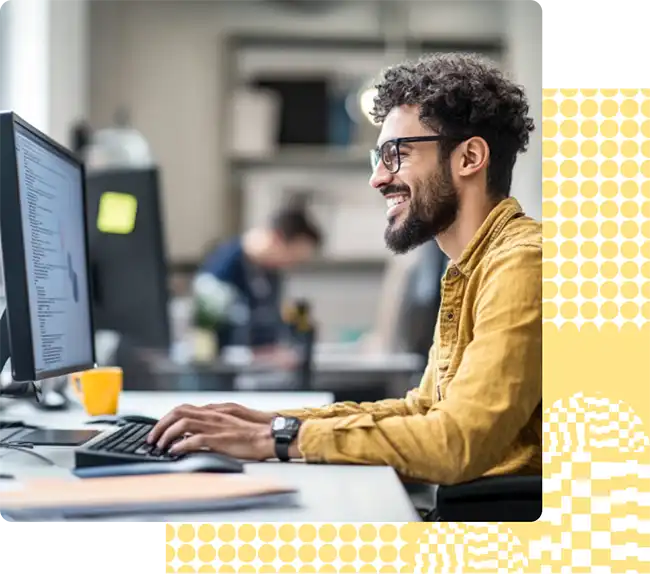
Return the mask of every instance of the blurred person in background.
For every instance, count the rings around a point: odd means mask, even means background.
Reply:
[[[218,286],[232,295],[229,300],[236,303],[240,316],[238,321],[223,321],[216,327],[219,347],[238,346],[250,347],[256,358],[276,359],[290,367],[295,355],[285,346],[287,330],[282,317],[282,276],[284,272],[308,261],[314,256],[322,242],[321,233],[302,205],[289,205],[276,213],[267,226],[252,228],[242,235],[221,244],[207,256],[197,276],[202,280],[208,277],[212,284],[211,288]]]
[[[420,386],[401,399],[388,399],[374,403],[338,403],[321,408],[273,413],[257,411],[235,404],[178,407],[160,420],[148,438],[162,449],[172,446],[172,452],[182,453],[204,448],[240,458],[259,460],[273,459],[344,464],[390,465],[404,478],[436,484],[456,484],[491,475],[542,474],[542,224],[526,216],[517,200],[510,196],[513,170],[518,154],[526,151],[533,126],[525,91],[504,76],[494,64],[478,56],[463,54],[437,54],[388,68],[379,81],[372,114],[382,127],[373,153],[370,186],[387,199],[386,245],[395,253],[405,253],[433,239],[450,261],[442,280],[442,296],[434,340]]]

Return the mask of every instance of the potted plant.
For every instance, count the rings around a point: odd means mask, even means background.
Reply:
[[[215,359],[219,351],[219,346],[217,332],[219,327],[230,322],[231,310],[237,299],[236,293],[232,287],[221,281],[209,273],[202,273],[195,278],[192,288],[193,303],[192,316],[193,331],[192,338],[192,354],[195,361],[208,362]]]

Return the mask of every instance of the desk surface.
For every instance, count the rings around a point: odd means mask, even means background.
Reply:
[[[209,391],[189,392],[153,392],[125,391],[120,399],[119,415],[140,414],[156,418],[160,418],[180,404],[203,405],[217,403],[237,403],[253,409],[274,412],[281,410],[318,407],[332,403],[334,394],[326,392],[213,392]],[[10,420],[28,420],[36,425],[53,426],[71,425],[76,426],[82,425],[91,418],[75,402],[70,410],[63,412],[39,411],[27,403],[17,402],[13,405],[7,401],[8,408],[0,416]]]
[[[418,355],[405,353],[387,354],[341,352],[337,353],[314,353],[314,374],[319,375],[362,376],[403,375],[411,375],[424,371],[424,360]],[[142,357],[147,363],[153,373],[162,375],[171,374],[182,374],[192,371],[202,373],[210,373],[228,375],[263,373],[277,370],[277,368],[261,360],[253,362],[234,362],[216,361],[208,363],[178,363],[166,356],[158,353],[142,353]]]
[[[121,522],[132,520],[146,521],[281,522],[344,522],[404,522],[420,520],[394,470],[388,467],[347,466],[341,465],[314,465],[297,462],[288,464],[278,463],[251,463],[245,465],[245,472],[252,475],[276,477],[296,487],[299,491],[298,508],[256,509],[233,512],[154,515],[146,515],[120,518]],[[180,393],[124,392],[119,411],[158,417],[175,405],[181,403],[206,403],[235,401],[253,408],[272,410],[302,406],[316,406],[331,402],[329,393]],[[74,457],[72,449],[62,448],[38,448],[38,452],[53,460],[57,466],[49,466],[28,454],[0,451],[3,473],[13,474],[18,480],[41,477],[63,477],[77,480],[71,473]],[[6,411],[5,417],[61,428],[77,428],[89,418],[80,408],[61,413],[49,412],[43,414],[26,405]]]

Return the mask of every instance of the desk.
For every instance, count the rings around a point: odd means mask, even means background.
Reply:
[[[293,463],[246,463],[245,472],[252,475],[276,477],[296,487],[299,491],[299,508],[255,509],[234,512],[155,515],[120,517],[119,521],[244,522],[404,522],[420,520],[394,470],[388,467],[349,466],[343,465],[314,465],[297,462]],[[124,392],[119,411],[159,417],[176,404],[189,403],[238,402],[252,408],[275,410],[305,406],[318,406],[332,401],[329,393],[218,393],[210,392],[188,393]],[[14,474],[18,479],[54,477],[62,477],[78,480],[71,474],[74,458],[72,448],[38,448],[38,452],[53,460],[57,466],[52,467],[27,454],[16,452],[0,452],[3,473]],[[65,412],[39,412],[24,403],[7,411],[6,418],[22,419],[26,422],[66,428],[77,428],[88,418],[80,408]]]
[[[153,392],[125,391],[120,398],[119,413],[124,415],[131,414],[142,414],[156,418],[162,417],[175,407],[184,404],[202,405],[214,403],[237,403],[252,409],[274,412],[279,410],[318,407],[332,403],[334,397],[330,392],[211,392],[207,391],[191,392]],[[75,401],[69,411],[59,412],[37,411],[30,404],[16,401],[15,406],[7,401],[8,408],[2,415],[5,419],[12,420],[16,419],[31,422],[36,425],[66,427],[77,427],[84,424],[90,418]],[[83,428],[100,428],[96,425],[87,426]]]
[[[378,354],[348,353],[316,353],[313,358],[314,364],[313,368],[315,379],[322,375],[343,377],[361,375],[365,377],[372,376],[397,376],[412,375],[423,371],[425,366],[422,358],[418,355],[405,353],[389,354]],[[185,374],[191,371],[196,373],[229,376],[247,375],[265,373],[272,371],[277,371],[277,368],[261,360],[253,362],[234,362],[216,361],[208,363],[179,363],[175,362],[165,355],[154,352],[141,353],[141,358],[146,362],[154,375],[174,375]]]
[[[134,370],[125,369],[125,379],[130,389],[145,390],[159,389],[163,390],[180,389],[184,391],[207,390],[290,390],[295,389],[299,381],[291,371],[281,372],[261,361],[251,362],[227,362],[219,360],[204,364],[180,363],[161,353],[138,350]],[[310,387],[312,391],[334,392],[337,400],[365,401],[405,395],[406,391],[419,383],[419,378],[425,367],[422,357],[407,353],[385,354],[344,351],[326,352],[315,352],[313,360],[314,365]]]

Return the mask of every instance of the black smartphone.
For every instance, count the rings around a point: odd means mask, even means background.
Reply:
[[[33,430],[20,434],[19,438],[11,438],[17,442],[28,443],[37,446],[80,446],[97,436],[102,431],[92,430],[84,430],[41,429]]]

